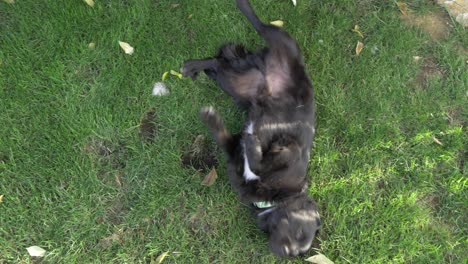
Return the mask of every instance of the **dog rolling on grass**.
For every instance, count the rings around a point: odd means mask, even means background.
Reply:
[[[184,63],[182,71],[183,75],[195,79],[199,72],[203,71],[234,99],[239,106],[247,111],[248,115],[243,132],[238,134],[229,134],[222,120],[212,107],[206,107],[201,110],[200,117],[209,129],[218,145],[225,151],[228,159],[228,175],[232,186],[239,194],[242,201],[251,204],[256,215],[258,226],[269,234],[269,246],[274,253],[281,256],[297,256],[308,251],[321,224],[316,204],[307,194],[307,180],[306,173],[315,130],[315,105],[311,82],[306,73],[298,45],[287,33],[280,28],[262,23],[254,12],[248,0],[237,0],[237,6],[258,33],[269,46],[256,52],[247,51],[242,45],[229,43],[223,46],[214,58],[190,60]]]

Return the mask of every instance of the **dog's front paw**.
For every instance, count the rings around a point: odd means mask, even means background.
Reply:
[[[189,60],[185,62],[184,63],[181,69],[181,72],[184,77],[189,77],[193,79],[191,80],[195,80],[197,77],[200,70],[198,66],[199,62],[195,60]]]

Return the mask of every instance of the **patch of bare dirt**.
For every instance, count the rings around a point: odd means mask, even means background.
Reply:
[[[443,78],[444,76],[444,72],[441,67],[437,64],[433,58],[424,58],[420,69],[417,75],[416,74],[415,82],[416,86],[420,87],[421,88],[427,87],[431,80]]]
[[[97,219],[97,223],[110,223],[114,225],[119,225],[123,223],[125,217],[129,211],[130,208],[126,202],[124,193],[119,193],[114,197],[105,203],[104,214]]]
[[[192,144],[187,147],[183,152],[181,159],[181,162],[184,167],[191,167],[201,172],[206,173],[218,165],[218,160],[216,154],[217,152],[215,148],[207,143],[203,135],[198,135],[195,139]]]
[[[121,228],[114,233],[109,236],[103,238],[99,240],[98,245],[99,248],[103,249],[107,249],[109,248],[115,243],[121,244],[123,241],[123,237],[125,232],[125,228]]]
[[[452,27],[451,20],[447,13],[442,10],[437,10],[433,12],[427,14],[419,15],[409,10],[402,13],[401,18],[406,24],[420,28],[424,32],[434,41],[438,41],[446,39],[449,35]]]
[[[186,222],[189,228],[190,232],[194,235],[208,235],[214,233],[215,231],[212,223],[209,221],[211,218],[206,209],[201,205],[199,205],[196,212],[191,214],[187,220],[186,218]]]
[[[145,142],[150,143],[154,142],[155,139],[157,134],[157,129],[158,129],[157,125],[155,121],[156,115],[155,109],[149,109],[144,115],[140,122],[140,124],[139,129],[140,127],[139,134],[140,136]]]
[[[87,154],[92,156],[94,161],[102,166],[110,166],[115,169],[120,169],[125,168],[128,154],[127,150],[123,143],[119,142],[115,143],[109,140],[93,137],[82,147],[82,151]]]

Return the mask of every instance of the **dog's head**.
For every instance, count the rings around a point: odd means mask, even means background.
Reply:
[[[296,256],[306,253],[310,248],[317,232],[321,225],[320,219],[315,202],[304,194],[302,194],[284,202],[280,203],[275,207],[263,212],[258,215],[257,220],[259,227],[263,230],[269,232],[269,246],[274,253],[280,256]]]

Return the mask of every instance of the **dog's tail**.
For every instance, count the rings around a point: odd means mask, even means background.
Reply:
[[[209,106],[210,107],[203,107],[200,111],[200,117],[205,124],[208,128],[215,140],[218,146],[230,156],[232,155],[234,142],[233,136],[227,130],[222,119],[215,111],[213,107]]]

